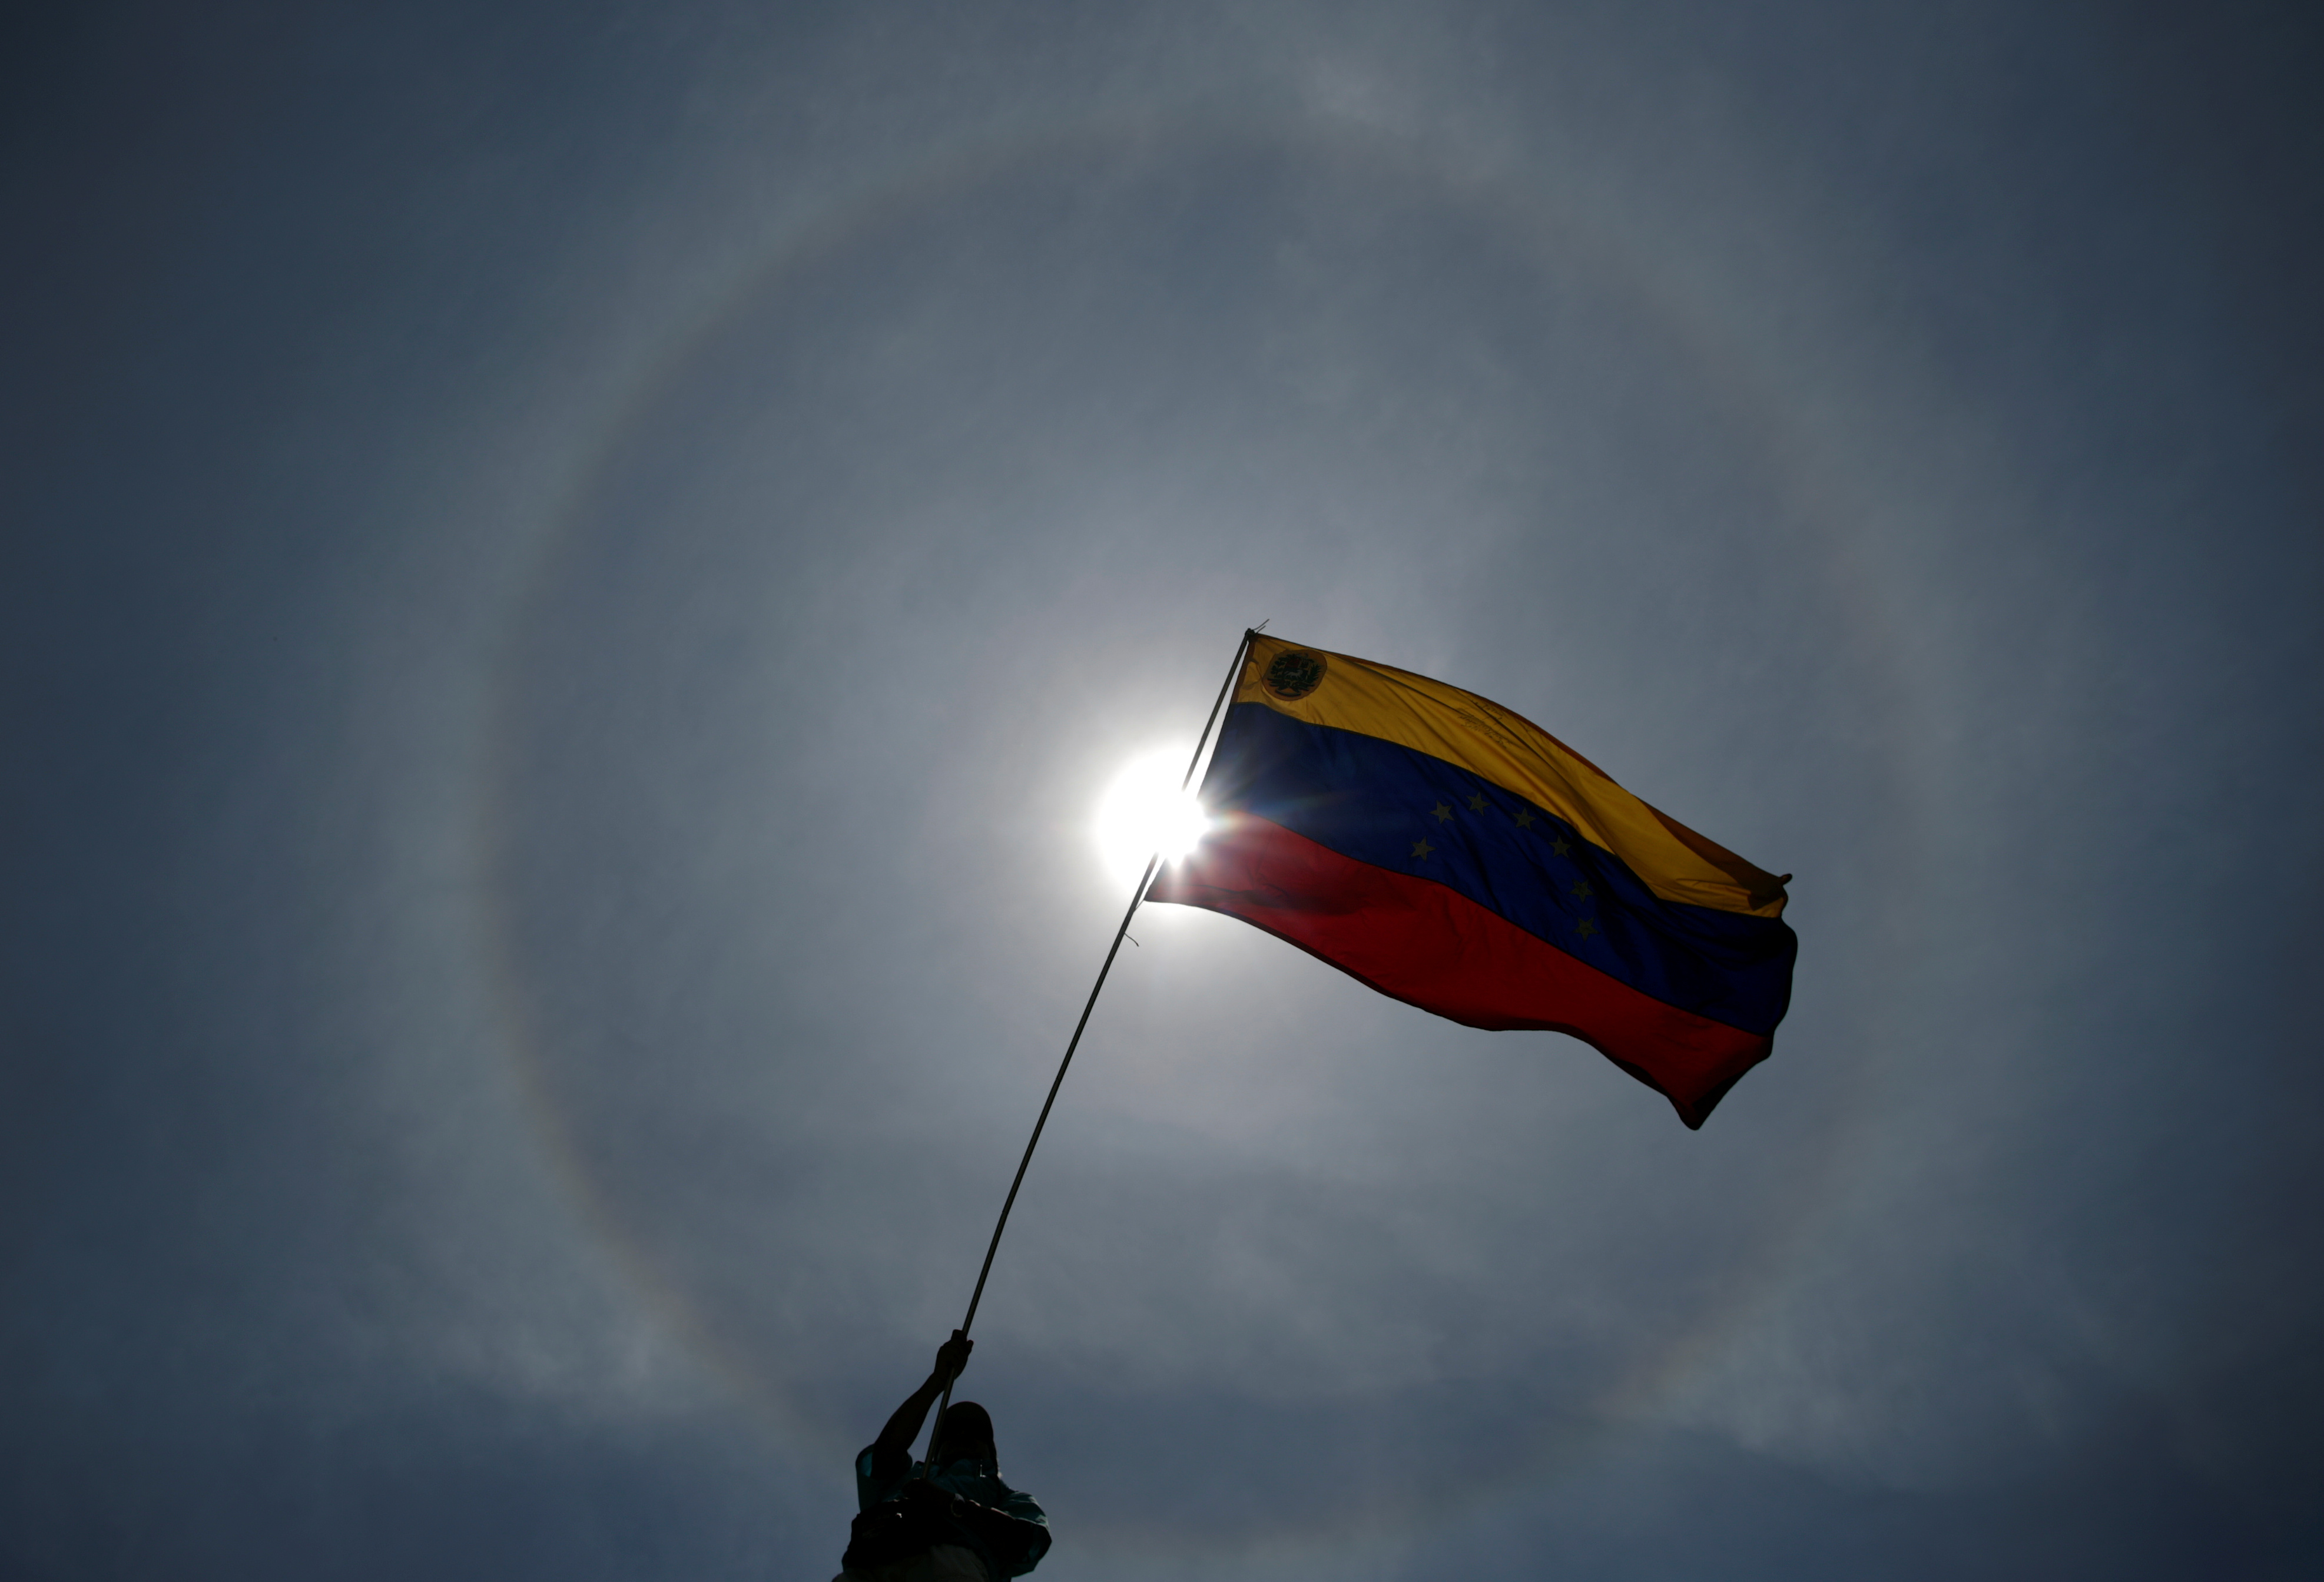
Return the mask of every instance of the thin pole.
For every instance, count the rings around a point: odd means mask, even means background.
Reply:
[[[959,1332],[964,1336],[973,1324],[1005,1227],[1062,1083],[1130,923],[1159,864],[1159,852],[1149,856],[1074,1030],[1002,1206]],[[1181,794],[1187,789],[1226,700],[1242,669],[1246,654],[1259,628],[1245,630],[1182,781]],[[947,1379],[927,1442],[927,1475],[933,1476],[935,1450],[950,1399],[952,1381]]]

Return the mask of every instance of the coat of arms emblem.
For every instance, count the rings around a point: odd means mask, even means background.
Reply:
[[[1270,695],[1284,702],[1296,702],[1314,693],[1325,678],[1326,660],[1324,655],[1306,650],[1292,649],[1277,655],[1261,676],[1260,685]]]

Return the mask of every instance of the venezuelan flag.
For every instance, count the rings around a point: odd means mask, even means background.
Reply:
[[[1252,639],[1202,791],[1214,826],[1193,852],[1162,870],[1148,898],[1217,910],[1264,928],[1390,997],[1473,1027],[1554,1030],[1580,1038],[1670,1099],[1687,1126],[1698,1128],[1728,1089],[1766,1055],[1788,1004],[1796,937],[1782,920],[1787,876],[1770,875],[1651,807],[1545,731],[1474,694],[1388,667],[1263,637]]]

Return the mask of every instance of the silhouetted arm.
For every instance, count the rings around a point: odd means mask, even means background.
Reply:
[[[872,1446],[875,1476],[890,1481],[909,1468],[909,1449],[918,1435],[928,1412],[950,1382],[964,1370],[974,1343],[956,1329],[936,1354],[936,1365],[926,1382],[897,1408]]]

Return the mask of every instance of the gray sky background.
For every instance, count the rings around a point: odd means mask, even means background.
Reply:
[[[1001,1250],[965,1392],[994,1411],[1005,1472],[1053,1513],[1047,1578],[2296,1577],[2323,1561],[2317,1032],[2324,539],[2319,532],[2319,42],[2294,6],[1203,5],[78,7],[22,26],[6,51],[0,902],[0,1568],[17,1577],[827,1577],[853,1507],[847,1465],[958,1317],[1022,1139],[1123,899],[1088,836],[1099,792],[1129,757],[1190,744],[1243,625],[1444,677],[1539,721],[1646,798],[1794,882],[1797,991],[1775,1051],[1700,1133],[1581,1044],[1433,1021],[1223,917],[1157,906],[1135,926]]]

